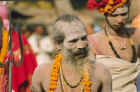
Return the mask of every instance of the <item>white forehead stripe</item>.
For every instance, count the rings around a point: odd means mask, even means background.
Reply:
[[[56,26],[56,29],[63,32],[68,32],[66,33],[71,32],[69,33],[74,32],[71,30],[75,30],[77,32],[81,30],[84,30],[84,26],[81,22],[77,21],[69,22],[71,23],[60,21],[58,23],[57,21],[55,28]]]

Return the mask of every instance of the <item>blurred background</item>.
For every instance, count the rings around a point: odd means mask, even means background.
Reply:
[[[46,61],[46,59],[50,59],[53,57],[54,44],[52,43],[51,42],[51,38],[50,40],[49,36],[52,30],[52,26],[56,18],[64,14],[74,14],[78,16],[89,29],[89,30],[92,29],[96,32],[103,28],[105,22],[104,21],[104,17],[100,13],[95,10],[94,11],[90,11],[88,10],[86,5],[88,0],[40,0],[42,1],[34,0],[23,0],[25,1],[20,0],[18,1],[8,1],[7,7],[11,13],[11,16],[12,22],[17,30],[20,30],[28,40],[32,47],[34,52],[36,53],[39,64]],[[130,20],[132,20],[136,15],[140,13],[140,0],[131,0],[130,15]],[[90,24],[90,29],[89,27]],[[38,44],[39,42],[39,46]]]
[[[51,30],[51,26],[57,17],[57,16],[61,16],[61,15],[69,13],[70,14],[74,14],[78,16],[85,24],[95,24],[101,26],[104,24],[104,17],[95,10],[93,11],[89,11],[87,8],[86,4],[88,0],[40,0],[42,1],[34,0],[22,1],[18,0],[20,1],[8,1],[8,7],[11,12],[12,18],[14,23],[18,23],[18,26],[22,26],[22,28],[23,28],[29,25],[31,26],[31,24],[41,24],[45,25],[46,28],[47,26],[47,30]],[[139,13],[140,13],[140,0],[131,0],[130,15],[130,19],[131,19]]]

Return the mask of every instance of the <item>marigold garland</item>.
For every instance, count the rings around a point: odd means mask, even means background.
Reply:
[[[4,68],[0,68],[0,76],[3,74],[4,70]],[[0,79],[0,81],[1,81],[1,80]]]
[[[85,72],[84,74],[82,83],[84,86],[84,92],[91,92],[91,83],[89,79],[89,78]]]
[[[8,51],[8,31],[4,29],[2,32],[2,47],[0,51],[0,63],[4,63],[5,56],[7,55]],[[2,78],[1,78],[3,74],[4,70],[4,68],[0,68],[0,83],[2,83]]]
[[[117,9],[117,8],[122,6],[128,1],[126,0],[102,0],[99,2],[98,2],[95,0],[89,0],[88,3],[88,8],[92,10],[93,9],[95,8],[99,10],[102,14],[107,15],[105,14],[110,15]]]
[[[59,76],[59,72],[62,59],[62,54],[58,54],[57,56],[56,54],[56,57],[54,61],[54,62],[50,76],[50,82],[49,87],[47,92],[55,92],[56,90],[58,80]],[[84,87],[84,92],[91,92],[91,87],[90,89],[91,83],[88,76],[87,77],[87,73],[85,73],[84,72],[83,77],[82,83]]]
[[[0,63],[4,63],[5,56],[7,55],[8,51],[8,41],[9,37],[8,39],[9,35],[8,37],[9,34],[7,30],[5,28],[2,32],[2,47],[0,51]]]
[[[57,55],[56,56],[56,57],[54,61],[54,62],[50,76],[50,82],[48,92],[55,92],[57,85],[59,75],[60,65],[62,60],[62,56],[63,55],[59,54]]]

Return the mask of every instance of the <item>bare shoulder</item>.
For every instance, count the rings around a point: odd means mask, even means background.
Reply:
[[[101,31],[90,35],[87,37],[90,37],[97,41],[100,41],[104,39],[102,38],[106,37],[104,35],[104,31],[102,29]]]
[[[106,38],[105,35],[104,30],[101,31],[96,33],[88,36],[88,38],[89,44],[92,48],[94,43],[95,45],[99,46],[100,46],[100,45],[102,41],[102,45],[104,43]]]
[[[135,29],[135,33],[133,34],[137,37],[138,36],[140,36],[140,29]]]
[[[31,92],[41,92],[41,90],[45,90],[46,88],[45,89],[44,84],[45,82],[49,83],[47,82],[49,79],[49,77],[51,69],[52,64],[43,64],[38,66],[33,74],[32,79]]]
[[[104,65],[100,63],[95,62],[94,65],[94,75],[97,79],[98,77],[98,80],[103,81],[107,80],[105,81],[112,80],[111,74],[108,68]]]
[[[92,62],[92,67],[93,65],[92,69],[91,74],[92,72],[92,78],[93,84],[94,92],[98,92],[100,88],[101,89],[103,90],[100,92],[112,92],[112,79],[111,74],[108,69],[107,67],[102,64],[94,62],[93,64]]]
[[[105,35],[103,30],[94,34],[90,35],[87,37],[88,39],[89,46],[93,55],[95,56],[97,54],[96,50],[98,47],[99,49],[101,45],[100,45],[102,41],[102,44],[104,44],[105,40]]]
[[[39,65],[35,70],[32,77],[32,81],[33,83],[37,83],[43,81],[48,77],[50,76],[48,76],[51,70],[51,65],[53,64],[41,64],[43,65]]]
[[[39,81],[43,80],[46,76],[47,78],[51,70],[52,63],[47,63],[49,64],[44,64],[40,65],[36,68],[34,73],[33,74],[33,81],[36,80],[41,80]]]
[[[133,33],[132,37],[135,42],[135,44],[140,45],[140,39],[139,41],[140,33],[140,29],[134,29],[134,33]]]

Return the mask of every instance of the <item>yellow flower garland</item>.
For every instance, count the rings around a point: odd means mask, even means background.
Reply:
[[[84,92],[91,92],[91,83],[89,79],[89,78],[85,72],[84,74],[82,83],[84,86]]]
[[[8,52],[8,38],[9,40],[8,35],[9,35],[8,31],[4,29],[2,32],[2,47],[0,51],[0,62],[3,63],[4,61],[4,59]]]
[[[58,56],[57,54],[55,59],[54,62],[50,76],[50,82],[49,87],[47,92],[55,92],[56,90],[58,80],[60,67],[62,59],[62,54],[58,54]],[[84,73],[82,83],[84,86],[84,92],[90,92],[91,90],[90,85],[91,87],[91,83],[87,75],[87,73]]]
[[[0,51],[0,63],[4,63],[4,59],[8,52],[8,34],[9,34],[7,30],[4,29],[2,32],[2,47]],[[3,68],[0,68],[0,76],[3,72]]]
[[[62,56],[63,55],[59,54],[57,55],[56,56],[56,57],[54,61],[54,62],[51,73],[50,78],[50,83],[49,87],[48,92],[55,92],[57,85],[59,75],[60,65],[62,60]]]
[[[113,0],[109,0],[108,4],[103,8],[100,8],[99,11],[104,14],[107,13],[108,14],[112,14],[115,10],[116,9],[121,6],[125,4],[127,1],[128,0],[121,0],[121,2],[119,4],[112,6],[114,4]]]

